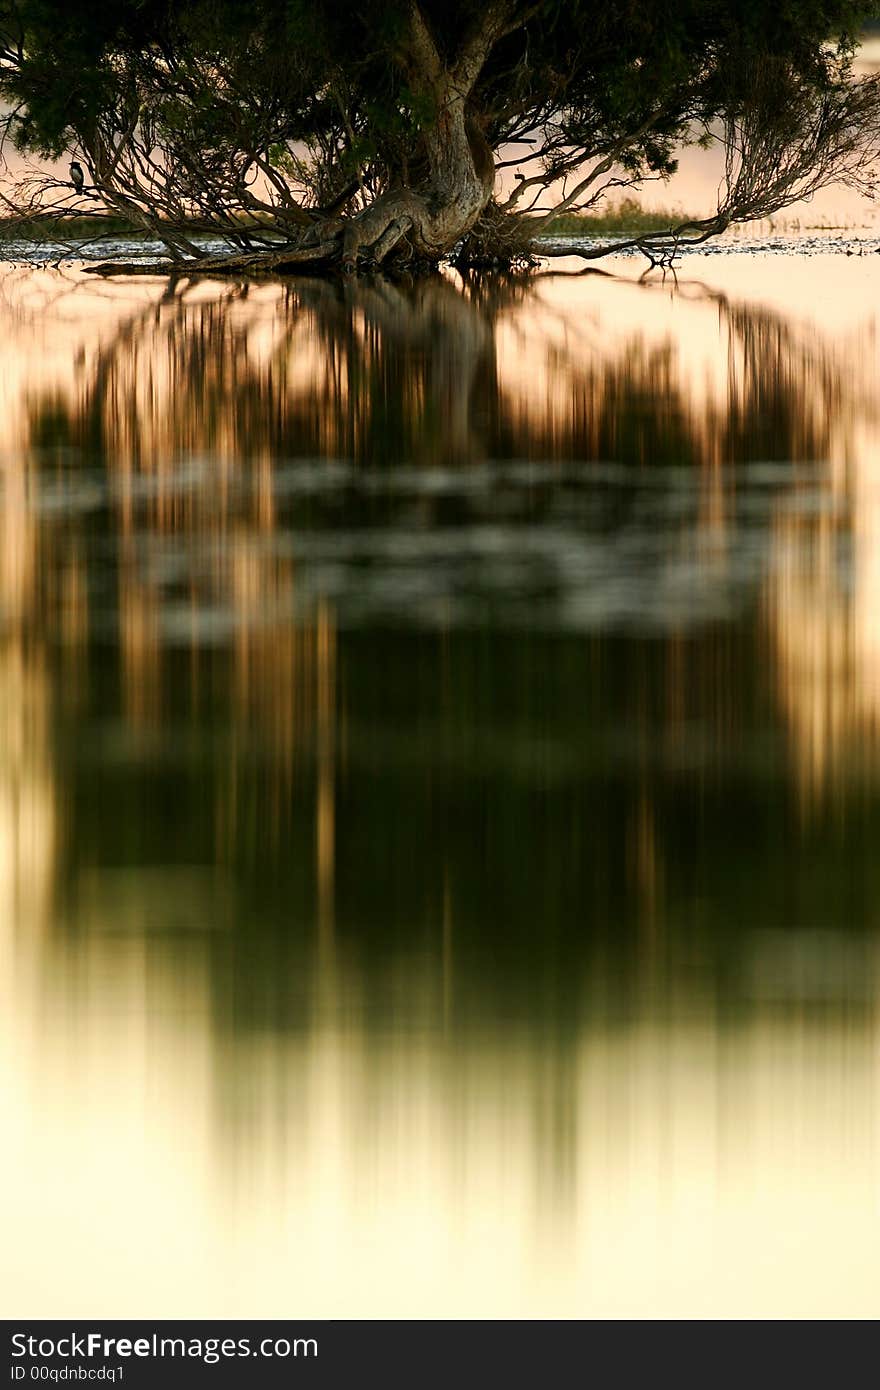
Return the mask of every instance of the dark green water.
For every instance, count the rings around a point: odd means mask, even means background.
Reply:
[[[459,1314],[876,1313],[878,1026],[880,603],[876,321],[862,267],[849,266],[849,313],[831,325],[808,320],[800,282],[785,305],[767,292],[785,257],[748,293],[686,279],[677,292],[599,277],[407,288],[95,286],[83,276],[9,272],[3,312],[9,370],[0,516],[0,893],[5,1060],[13,1143],[4,1156],[6,1188],[43,1205],[18,1262],[10,1283],[13,1311],[49,1314]],[[59,1239],[56,1203],[92,1213]]]

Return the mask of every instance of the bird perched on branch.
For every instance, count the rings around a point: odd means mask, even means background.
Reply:
[[[83,192],[85,176],[81,164],[75,161],[70,164],[69,169],[70,179],[74,189],[78,194]]]

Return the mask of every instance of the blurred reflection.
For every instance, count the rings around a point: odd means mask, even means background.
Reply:
[[[877,566],[878,351],[863,266],[848,266],[848,310],[825,325],[780,301],[779,263],[754,266],[751,298],[722,283],[642,284],[601,275],[476,284],[96,285],[82,275],[9,271],[2,283],[4,398],[0,508],[0,992],[10,1139],[1,1159],[11,1207],[10,1311],[48,1314],[333,1314],[876,1313],[878,970]]]

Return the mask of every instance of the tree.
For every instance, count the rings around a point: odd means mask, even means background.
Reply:
[[[673,172],[677,148],[691,140],[721,139],[726,153],[726,177],[714,216],[637,241],[655,257],[741,221],[769,214],[837,179],[869,192],[880,138],[880,79],[852,76],[854,34],[868,7],[846,0],[670,0],[663,5],[634,0],[364,0],[353,11],[334,0],[66,0],[0,0],[0,92],[10,104],[4,135],[21,149],[56,158],[70,152],[87,170],[87,187],[76,195],[50,174],[30,174],[6,200],[10,214],[56,217],[91,209],[117,215],[163,238],[174,260],[196,259],[209,268],[340,266],[345,272],[389,262],[434,263],[455,251],[460,260],[520,256],[556,212],[592,207],[610,192]],[[220,260],[200,243],[202,233],[221,239],[228,251]]]

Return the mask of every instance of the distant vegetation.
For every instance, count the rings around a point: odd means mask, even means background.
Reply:
[[[63,218],[40,218],[24,219],[16,217],[0,221],[0,241],[30,241],[40,244],[52,243],[61,240],[92,240],[109,236],[125,236],[126,238],[143,234],[134,229],[131,222],[123,217],[110,215],[102,216],[75,215]]]
[[[677,207],[671,208],[645,209],[635,197],[627,197],[601,211],[567,213],[557,216],[542,228],[542,233],[549,236],[560,235],[593,236],[638,234],[646,232],[663,231],[697,219],[691,214],[686,213]]]

